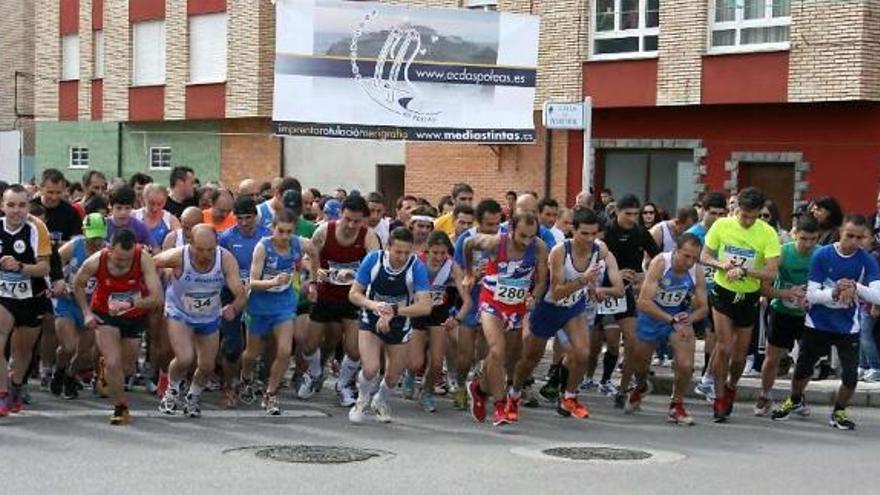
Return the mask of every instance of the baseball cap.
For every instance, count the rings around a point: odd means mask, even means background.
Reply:
[[[247,215],[249,214],[254,215],[258,214],[256,203],[252,197],[248,196],[239,196],[236,200],[233,207],[233,211],[235,215]]]
[[[107,233],[106,221],[101,213],[95,212],[96,213],[91,213],[86,216],[83,221],[82,227],[84,235],[87,239],[98,238],[105,238]]]
[[[300,191],[295,189],[291,190],[285,191],[282,197],[282,200],[284,207],[293,211],[298,214],[302,212],[302,195]]]
[[[323,211],[325,215],[328,220],[338,220],[341,215],[341,209],[342,203],[335,199],[330,199],[325,203]]]

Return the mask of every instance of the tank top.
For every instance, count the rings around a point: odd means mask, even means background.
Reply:
[[[482,286],[480,297],[480,302],[491,302],[508,308],[513,311],[521,312],[526,310],[525,301],[533,281],[533,276],[536,266],[536,239],[531,242],[522,258],[518,260],[509,259],[507,251],[508,234],[500,234],[498,251],[496,256],[488,261],[486,268],[486,274],[482,280]]]
[[[672,260],[673,252],[667,252],[660,255],[664,263],[663,274],[661,278],[654,298],[654,302],[670,315],[674,315],[680,312],[684,309],[687,302],[694,292],[696,276],[696,266],[692,267],[683,275],[678,275],[674,272]]]
[[[412,254],[402,268],[397,270],[393,269],[388,260],[387,252],[383,251],[379,253],[379,260],[373,267],[371,274],[371,281],[365,292],[366,297],[372,301],[385,302],[389,304],[396,304],[402,307],[410,305],[414,299],[414,285],[412,269],[418,258],[415,254]],[[411,327],[411,319],[401,316],[394,316],[390,322],[391,332],[408,332]],[[361,310],[361,323],[374,330],[379,318],[373,311]]]
[[[671,252],[676,248],[676,244],[675,237],[672,231],[669,226],[668,222],[662,221],[660,225],[662,235],[660,248],[663,253]]]
[[[0,216],[0,256],[11,256],[21,264],[34,264],[38,261],[39,233],[37,225],[29,220],[24,221],[15,232],[8,232],[6,225],[6,219]],[[24,300],[39,296],[46,292],[48,285],[45,277],[31,277],[23,273],[0,270],[0,298],[7,299]]]
[[[318,300],[340,303],[348,303],[348,295],[356,273],[363,259],[367,253],[365,242],[367,228],[363,226],[358,233],[354,242],[349,246],[344,246],[339,243],[336,237],[336,220],[327,223],[327,232],[325,241],[320,254],[321,268],[329,271],[329,281],[318,283]],[[338,276],[340,270],[349,270],[353,272],[351,277],[343,279]]]
[[[127,301],[132,303],[139,296],[145,296],[149,294],[144,283],[141,265],[142,246],[135,245],[131,266],[125,274],[118,276],[111,275],[108,266],[109,247],[102,249],[96,274],[97,284],[91,300],[91,307],[93,311],[110,314],[108,302],[111,299],[118,301]],[[141,309],[133,309],[127,312],[114,317],[122,319],[136,319],[144,315],[145,311]]]
[[[176,311],[184,314],[189,322],[197,324],[202,323],[213,323],[219,319],[222,307],[220,295],[225,283],[225,278],[222,266],[222,249],[216,246],[213,265],[207,272],[200,272],[193,266],[190,246],[186,246],[183,251],[183,266],[179,277],[175,278],[166,289],[166,310]]]
[[[74,291],[73,288],[73,282],[76,275],[79,270],[89,256],[86,246],[87,241],[84,236],[76,236],[71,241],[73,244],[73,252],[71,258],[62,270],[64,282],[68,293],[60,298],[68,299],[72,299]],[[87,298],[91,298],[97,284],[97,278],[94,276],[88,280],[85,291]]]
[[[302,259],[302,251],[299,236],[291,236],[290,245],[287,253],[280,253],[276,248],[271,237],[265,237],[259,240],[266,253],[260,280],[269,280],[281,273],[288,273],[291,278],[291,283],[283,286],[278,286],[262,291],[250,291],[248,306],[248,312],[252,314],[269,314],[290,313],[296,310],[297,295],[293,288],[294,271],[298,269]]]
[[[594,242],[592,246],[592,251],[586,267],[582,271],[575,266],[572,254],[572,241],[568,239],[564,241],[565,252],[564,261],[564,281],[567,282],[580,278],[593,263],[597,262],[600,251],[598,243]],[[576,306],[584,300],[589,287],[582,287],[561,300],[553,299],[552,290],[548,289],[544,297],[544,301],[554,306],[566,308],[571,308]]]
[[[175,244],[175,248],[183,247],[186,245],[186,241],[183,229],[181,228],[176,231]]]
[[[453,267],[454,261],[451,257],[447,259],[437,272],[432,273],[428,267],[426,254],[422,253],[419,257],[425,265],[428,272],[428,276],[432,303],[432,307],[439,307],[450,303],[447,289],[454,284],[453,275]]]
[[[156,245],[162,246],[167,235],[172,230],[171,223],[172,214],[166,210],[162,210],[162,216],[157,225],[151,228],[148,224],[146,208],[141,208],[136,210],[132,211],[132,216],[146,225],[149,231],[151,237]]]

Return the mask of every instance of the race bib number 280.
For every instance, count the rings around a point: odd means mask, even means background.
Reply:
[[[506,305],[516,305],[521,304],[525,301],[531,281],[528,279],[499,278],[495,294],[495,300]]]

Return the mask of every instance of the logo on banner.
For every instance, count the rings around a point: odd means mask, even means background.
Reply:
[[[416,57],[427,54],[427,49],[423,47],[422,36],[418,30],[407,24],[397,25],[390,29],[377,56],[372,76],[362,75],[358,62],[359,42],[366,28],[378,15],[376,9],[366,13],[353,34],[350,47],[351,70],[355,79],[370,98],[385,109],[417,122],[435,122],[441,111],[430,104],[410,79],[410,68]],[[431,43],[437,42],[437,36],[431,36]]]

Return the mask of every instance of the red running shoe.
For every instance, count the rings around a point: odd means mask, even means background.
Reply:
[[[683,402],[679,401],[671,404],[670,407],[668,417],[668,421],[679,425],[685,425],[690,426],[694,424],[694,421],[687,411],[684,407]]]
[[[560,400],[557,407],[558,414],[567,417],[573,416],[577,418],[584,419],[589,418],[589,409],[578,401],[577,397],[567,398],[562,397]]]
[[[486,418],[486,395],[480,390],[479,379],[476,378],[467,383],[467,387],[468,395],[470,399],[469,403],[469,407],[472,417],[478,422],[484,422]]]
[[[9,404],[9,396],[5,393],[0,396],[0,417],[4,417],[10,415]]]
[[[169,373],[160,372],[158,381],[157,385],[156,396],[160,398],[164,397],[165,393],[167,390],[170,383]]]
[[[521,400],[520,398],[514,398],[508,395],[506,405],[506,415],[508,422],[513,423],[518,422],[519,416],[519,408]]]
[[[494,404],[494,418],[493,423],[495,427],[506,425],[510,423],[508,416],[507,405],[506,401],[496,401]]]
[[[729,417],[731,415],[736,396],[736,388],[725,384],[725,416]]]

